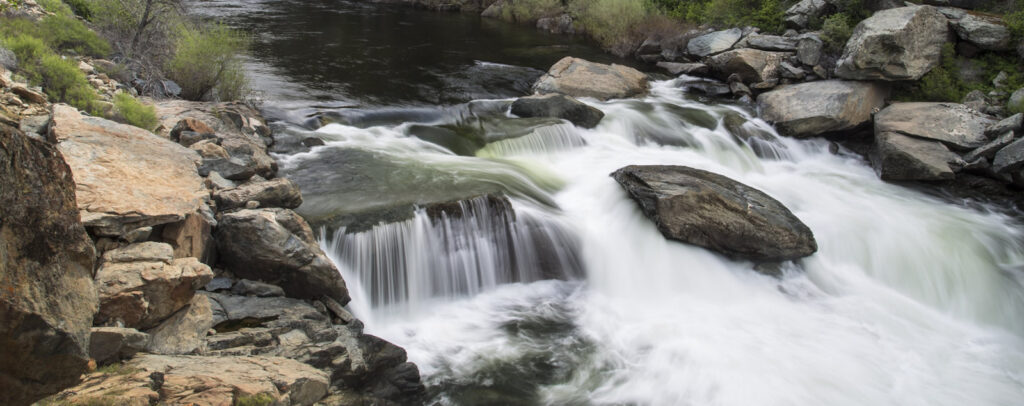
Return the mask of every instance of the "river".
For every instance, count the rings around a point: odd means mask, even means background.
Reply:
[[[515,119],[506,112],[512,98],[523,94],[546,68],[566,54],[602,62],[616,62],[585,41],[465,15],[436,13],[368,3],[337,1],[194,2],[193,11],[251,32],[254,44],[247,65],[279,142],[273,147],[283,174],[300,184],[306,201],[298,210],[321,230],[321,244],[343,272],[354,299],[350,307],[366,324],[367,331],[403,346],[421,370],[431,405],[1020,405],[1024,394],[1024,228],[1009,217],[981,205],[959,206],[881,180],[861,157],[843,150],[833,154],[827,141],[782,139],[747,107],[704,98],[686,90],[685,79],[653,81],[650,95],[633,100],[585,101],[607,115],[598,127],[589,131],[556,121]],[[666,240],[609,174],[631,163],[685,165],[719,173],[762,190],[781,202],[814,231],[820,251],[796,264],[787,264],[780,279],[757,273],[751,263],[730,260],[700,248]],[[727,131],[724,120],[740,118],[749,140]],[[442,214],[431,204],[459,199]]]

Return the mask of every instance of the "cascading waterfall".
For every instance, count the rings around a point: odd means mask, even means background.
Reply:
[[[406,306],[417,306],[429,301],[471,296],[504,284],[552,279],[570,280],[583,276],[577,250],[578,242],[568,229],[542,211],[523,206],[515,210],[507,199],[489,196],[482,196],[445,205],[417,209],[410,220],[378,225],[367,231],[348,233],[344,227],[338,229],[325,247],[325,252],[346,268],[352,271],[375,308],[389,308],[400,311]]]
[[[525,183],[538,173],[557,174],[560,187],[540,199],[518,193],[522,186],[507,188],[507,197],[485,196],[416,210],[413,218],[350,234],[340,228],[323,245],[369,303],[353,305],[372,331],[405,347],[424,375],[436,404],[574,404],[713,405],[1014,404],[1024,397],[1024,234],[1019,226],[1001,214],[958,207],[879,180],[862,159],[847,151],[831,152],[827,141],[784,139],[740,106],[710,105],[689,98],[674,81],[657,82],[646,100],[587,102],[607,113],[601,125],[590,131],[566,125],[541,127],[522,137],[491,142],[471,158],[452,156],[429,144],[378,128],[348,129],[350,136],[326,135],[330,142],[358,147],[361,138],[375,151],[390,143],[403,145],[391,153],[431,165],[484,175],[495,162],[520,169]],[[704,249],[666,240],[607,174],[630,163],[686,165],[721,173],[764,191],[784,203],[815,232],[820,251],[787,269],[781,280],[755,273],[752,263],[729,260]],[[359,136],[385,131],[391,138]]]

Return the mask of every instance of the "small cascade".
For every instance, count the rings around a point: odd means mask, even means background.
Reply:
[[[482,157],[494,157],[550,153],[564,151],[583,146],[587,143],[572,124],[557,124],[537,128],[529,134],[519,137],[502,140],[490,143],[476,154]]]
[[[416,210],[413,218],[405,221],[378,225],[367,231],[348,234],[342,227],[325,244],[326,251],[335,261],[351,271],[375,308],[386,307],[400,312],[434,299],[471,296],[503,284],[551,279],[576,279],[583,276],[581,261],[575,248],[578,244],[574,235],[553,217],[540,210],[524,206],[517,207],[506,198],[486,195],[470,199],[421,207]]]

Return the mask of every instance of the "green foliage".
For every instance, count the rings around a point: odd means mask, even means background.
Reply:
[[[781,32],[784,28],[783,24],[784,6],[779,0],[650,0],[650,7],[668,16],[699,24],[712,24],[720,27],[747,26],[754,26],[768,32]]]
[[[128,124],[151,131],[157,126],[158,122],[156,115],[155,108],[151,105],[147,105],[142,103],[127,93],[119,92],[114,96],[114,105],[117,112],[124,121]]]
[[[623,41],[629,42],[631,31],[642,24],[648,16],[647,4],[642,0],[578,0],[570,4],[570,10],[588,33],[605,46],[612,47]]]
[[[97,97],[93,88],[89,85],[85,76],[78,68],[76,63],[71,60],[67,60],[56,54],[47,54],[40,61],[38,76],[40,80],[38,84],[42,86],[44,90],[51,99],[67,103],[79,109],[92,112],[94,108],[94,103]]]
[[[65,4],[66,4],[70,7],[74,14],[88,20],[92,17],[93,13],[91,4],[89,0],[64,0]]]
[[[73,16],[69,14],[57,14],[34,21],[22,18],[8,18],[0,19],[0,34],[7,37],[25,35],[41,39],[48,47],[58,50],[62,50],[99,57],[109,54],[111,50],[109,44]]]
[[[821,36],[827,48],[832,51],[838,52],[842,50],[852,34],[853,28],[850,22],[850,17],[844,13],[837,13],[826,18],[822,26],[822,32]]]
[[[60,15],[69,15],[73,14],[71,8],[60,0],[36,0],[37,4],[46,11],[54,13]]]
[[[267,406],[273,404],[275,400],[270,394],[264,393],[259,393],[261,394],[240,396],[235,399],[234,406]]]
[[[37,66],[43,56],[52,52],[42,40],[31,36],[23,35],[5,36],[2,42],[3,46],[13,52],[17,58],[22,69],[28,71]],[[29,77],[30,81],[33,78]]]
[[[1004,15],[1003,20],[1009,28],[1016,40],[1024,40],[1024,8],[1023,8],[1011,13]]]
[[[898,100],[914,101],[961,102],[968,92],[976,90],[986,93],[995,90],[990,80],[983,80],[977,83],[965,82],[961,77],[958,65],[958,59],[952,44],[947,43],[943,46],[941,62],[918,81],[900,85],[897,89],[896,95]],[[1000,72],[1007,72],[1006,89],[1015,89],[1024,87],[1024,66],[1012,55],[993,53],[988,53],[975,58],[974,61],[980,63],[984,78],[993,78]]]
[[[236,100],[242,98],[248,91],[243,67],[238,54],[248,48],[248,39],[238,32],[218,23],[204,28],[194,28],[183,26],[179,29],[174,55],[166,66],[168,76],[182,87],[182,96],[187,99],[198,100],[208,97],[220,100]]]

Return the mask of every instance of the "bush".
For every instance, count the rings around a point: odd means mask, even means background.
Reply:
[[[157,126],[158,122],[156,115],[155,108],[151,105],[147,105],[142,103],[127,93],[119,92],[114,96],[114,105],[117,112],[124,121],[128,124],[151,131]]]
[[[615,49],[617,45],[635,42],[636,38],[632,38],[634,28],[641,26],[643,21],[647,18],[648,14],[647,6],[643,0],[577,0],[570,5],[571,12],[576,15],[577,19],[588,33],[604,46]]]
[[[2,42],[4,47],[13,52],[19,62],[20,68],[27,71],[32,70],[34,71],[42,57],[52,52],[42,40],[28,35],[18,35],[5,38]],[[27,75],[31,81],[32,79],[31,75]]]
[[[69,6],[75,15],[79,16],[87,20],[89,20],[93,15],[91,3],[87,0],[64,0],[65,4]]]
[[[110,45],[73,16],[69,15],[58,14],[43,18],[37,22],[21,18],[10,18],[0,19],[0,34],[9,37],[24,35],[33,37],[42,40],[48,47],[59,50],[70,50],[76,53],[98,57],[102,57],[110,53]]]
[[[168,76],[182,87],[182,97],[193,100],[200,100],[208,97],[217,100],[236,100],[243,97],[247,92],[247,82],[239,55],[248,45],[248,39],[237,32],[223,25],[217,24],[205,28],[197,29],[184,26],[179,29],[174,56],[166,66]]]
[[[1020,40],[1024,40],[1024,8],[1023,8],[1015,12],[1007,14],[1002,18],[1012,33],[1015,39]]]
[[[779,0],[650,0],[651,8],[671,17],[700,24],[710,24],[722,27],[745,26],[755,26],[767,32],[781,32],[784,28],[783,24],[784,6]]]
[[[822,38],[827,48],[832,51],[837,52],[842,51],[846,43],[852,35],[853,29],[850,21],[850,17],[844,13],[837,13],[826,18],[822,27]]]
[[[51,99],[67,103],[81,110],[94,112],[94,103],[97,97],[96,93],[88,83],[86,77],[78,68],[76,63],[70,60],[65,60],[60,56],[52,53],[44,56],[40,62],[38,75],[40,79],[38,84],[42,86],[44,90]]]

